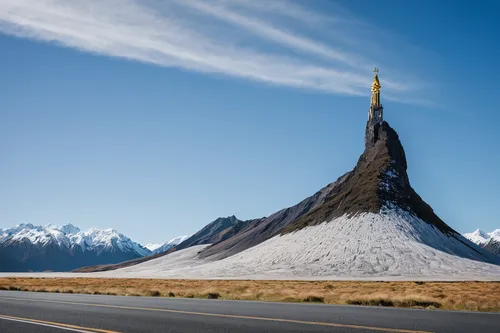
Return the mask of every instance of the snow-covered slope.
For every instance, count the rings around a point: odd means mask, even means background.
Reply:
[[[113,263],[149,255],[152,252],[113,229],[91,229],[85,232],[70,224],[62,226],[49,225],[45,226],[37,226],[30,224],[21,224],[13,228],[0,229],[0,271],[25,270],[66,270],[97,263]]]
[[[158,254],[163,253],[173,248],[181,243],[190,237],[191,236],[185,235],[183,236],[179,236],[171,240],[166,242],[155,249],[153,250],[153,254]]]
[[[379,213],[365,213],[354,217],[342,216],[330,222],[304,228],[295,232],[276,236],[260,244],[225,259],[213,261],[199,258],[198,253],[206,246],[196,246],[145,262],[141,264],[114,271],[106,272],[106,276],[123,277],[204,278],[279,279],[412,279],[455,280],[500,280],[500,259],[464,238],[446,235],[437,228],[402,210],[385,208]]]

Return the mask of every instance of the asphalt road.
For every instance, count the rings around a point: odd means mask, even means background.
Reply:
[[[422,310],[348,306],[232,301],[168,298],[134,297],[41,293],[6,291],[0,291],[0,332],[99,332],[103,333],[126,332],[226,332],[242,332],[246,333],[267,332],[324,332],[371,333],[376,332],[421,333],[434,332],[453,333],[500,332],[500,314],[492,313],[458,312],[434,310]]]

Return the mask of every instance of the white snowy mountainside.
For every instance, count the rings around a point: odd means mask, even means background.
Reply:
[[[190,237],[189,235],[185,235],[183,236],[179,236],[171,240],[164,243],[153,250],[153,254],[158,254],[163,253],[173,248],[181,243]]]
[[[295,232],[276,236],[258,245],[221,260],[213,260],[209,258],[201,258],[197,255],[208,245],[194,246],[137,265],[103,273],[102,276],[115,277],[200,278],[277,279],[357,279],[405,280],[409,279],[440,280],[500,280],[500,258],[459,236],[453,237],[442,232],[436,227],[426,223],[413,215],[398,208],[383,208],[380,213],[364,213],[353,217],[343,216],[321,224],[304,228]]]
[[[119,262],[149,255],[152,252],[114,229],[99,229],[93,228],[85,232],[71,224],[56,226],[51,224],[44,226],[36,226],[32,224],[21,224],[11,228],[0,229],[0,271],[53,270],[68,270],[97,263]]]
[[[500,229],[497,229],[489,233],[483,231],[479,229],[478,229],[473,232],[469,233],[465,233],[463,236],[473,242],[479,245],[487,244],[490,240],[494,240],[495,241],[500,242]]]

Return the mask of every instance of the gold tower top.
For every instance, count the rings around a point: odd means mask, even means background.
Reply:
[[[374,92],[379,92],[381,87],[380,82],[378,77],[379,69],[375,67],[374,71],[374,79],[371,87],[371,91]]]
[[[372,95],[371,102],[371,106],[376,107],[381,105],[380,102],[380,91],[381,85],[378,77],[379,69],[375,67],[374,72],[374,79],[371,88]]]

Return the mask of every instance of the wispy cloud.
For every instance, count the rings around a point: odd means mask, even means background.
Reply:
[[[266,1],[260,0],[64,0],[1,0],[0,5],[0,31],[7,34],[51,42],[89,52],[135,60],[167,67],[177,67],[207,73],[220,74],[283,86],[288,86],[346,95],[366,95],[371,80],[369,71],[378,60],[369,52],[370,48],[362,48],[365,26],[346,16],[326,15],[304,7],[305,2],[281,0]],[[399,100],[404,94],[420,88],[414,82],[394,73],[404,72],[405,68],[393,68],[384,75],[383,84],[394,100]]]

